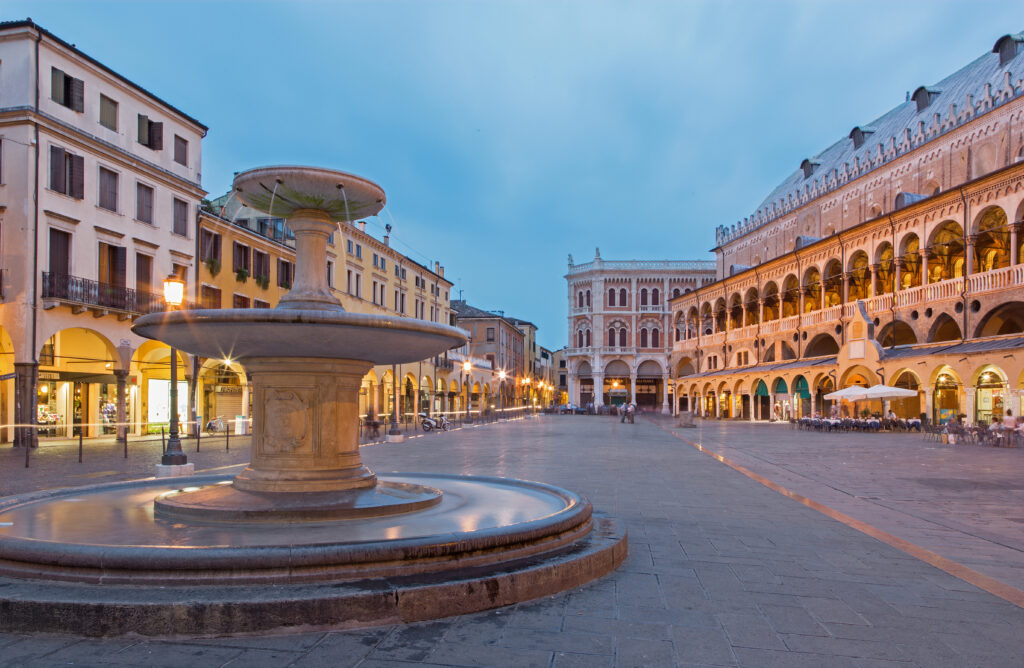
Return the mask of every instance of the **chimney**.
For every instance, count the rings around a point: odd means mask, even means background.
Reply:
[[[360,231],[365,232],[366,230],[366,222],[364,221],[359,221],[358,224]]]
[[[445,273],[444,265],[439,267],[439,273],[438,271],[439,276],[443,278]]]
[[[439,262],[435,261],[435,268],[434,273],[438,275],[441,275],[441,271]]]
[[[387,246],[391,245],[389,244],[390,236],[388,235],[384,235],[383,238],[383,243]]]

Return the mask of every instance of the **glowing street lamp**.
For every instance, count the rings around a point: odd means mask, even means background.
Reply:
[[[465,422],[467,423],[471,422],[470,410],[471,398],[471,391],[470,387],[466,386],[466,415]],[[462,372],[460,372],[460,383],[464,374],[467,379],[472,369],[472,363],[467,359],[462,366]]]
[[[500,389],[499,393],[500,395],[500,411],[504,414],[504,399],[505,381],[507,376],[506,371],[503,369],[499,371]]]
[[[182,450],[179,436],[177,388],[177,350],[171,346],[170,393],[170,421],[167,448],[161,460],[161,464],[166,466],[187,465],[187,457]],[[182,304],[184,296],[184,281],[176,275],[170,275],[163,282],[165,300],[170,311]]]

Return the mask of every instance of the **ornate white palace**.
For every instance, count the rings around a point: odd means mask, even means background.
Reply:
[[[635,401],[642,410],[670,411],[670,382],[671,322],[668,304],[670,299],[689,293],[714,280],[714,263],[709,261],[605,261],[597,250],[591,263],[574,264],[570,254],[567,274],[569,307],[569,346],[564,353],[567,359],[569,400],[581,406],[617,404]]]
[[[1009,409],[1019,416],[1024,385],[1024,234],[1024,33],[1002,36],[991,50],[937,84],[919,87],[906,101],[807,160],[769,196],[749,219],[716,231],[717,281],[671,299],[673,338],[671,365],[676,391],[675,409],[739,419],[777,419],[830,409],[822,395],[847,385],[884,383],[918,390],[918,397],[893,404],[898,413],[940,421],[965,413],[968,422],[993,419]],[[848,329],[863,305],[877,345],[867,361],[850,359]]]

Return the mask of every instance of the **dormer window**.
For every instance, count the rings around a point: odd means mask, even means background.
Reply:
[[[937,89],[922,86],[915,90],[911,97],[916,104],[918,114],[928,107],[941,91]]]
[[[854,149],[859,149],[865,142],[867,136],[873,133],[873,130],[869,128],[854,127],[849,134],[849,138],[853,141]]]
[[[818,166],[821,164],[810,159],[805,159],[801,164],[801,168],[805,179],[810,177]]]
[[[1022,43],[1024,43],[1024,33],[1016,35],[1006,35],[1000,38],[995,44],[992,50],[993,53],[998,53],[1000,67],[1004,67],[1020,53]]]

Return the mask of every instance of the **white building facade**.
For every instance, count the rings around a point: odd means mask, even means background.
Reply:
[[[15,379],[0,381],[0,424],[42,422],[44,435],[63,436],[114,433],[116,422],[145,423],[150,409],[167,412],[154,403],[166,403],[159,377],[167,378],[169,348],[133,335],[129,329],[135,316],[164,308],[161,296],[163,277],[176,272],[191,285],[196,269],[196,218],[201,197],[201,143],[207,127],[30,21],[0,23],[0,253],[3,280],[0,313],[0,347],[5,354],[0,372]],[[34,442],[31,432],[4,430],[3,438]]]
[[[566,362],[569,401],[581,406],[615,405],[635,401],[641,410],[669,412],[671,404],[671,374],[670,357],[673,339],[671,314],[668,304],[671,299],[690,293],[715,280],[715,263],[708,261],[678,260],[650,261],[604,261],[598,250],[590,263],[574,264],[571,255],[566,276],[569,306],[569,343],[563,354]]]

